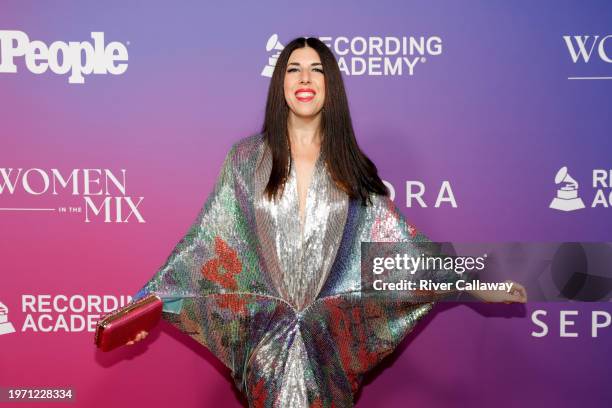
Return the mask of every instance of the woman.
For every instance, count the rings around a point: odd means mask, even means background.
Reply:
[[[134,298],[155,292],[164,298],[164,318],[208,348],[229,367],[239,389],[244,392],[251,406],[308,407],[350,407],[363,375],[394,349],[402,339],[429,310],[440,293],[420,291],[400,298],[391,294],[362,290],[361,283],[360,251],[362,241],[403,243],[404,248],[428,241],[404,220],[391,201],[374,165],[360,150],[355,140],[342,78],[334,56],[322,42],[314,38],[298,38],[289,43],[280,55],[270,84],[263,132],[237,142],[229,152],[214,190],[188,233],[176,247],[164,265]],[[514,293],[482,292],[474,294],[486,301],[524,302],[527,297],[522,286],[516,283]],[[457,279],[453,273],[443,279]],[[147,335],[142,331],[135,342]]]

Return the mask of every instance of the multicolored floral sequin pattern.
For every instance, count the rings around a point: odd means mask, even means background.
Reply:
[[[299,231],[290,218],[281,218],[277,212],[296,210],[295,201],[280,202],[278,207],[261,201],[262,182],[268,178],[270,162],[266,162],[266,147],[263,135],[255,135],[236,142],[227,156],[215,187],[185,237],[179,242],[163,265],[134,297],[139,298],[152,291],[166,298],[184,298],[182,309],[177,313],[164,312],[163,318],[208,348],[230,369],[237,385],[245,394],[251,407],[350,407],[363,375],[394,350],[402,339],[432,307],[433,296],[427,294],[411,299],[361,291],[360,241],[415,242],[427,240],[407,223],[388,197],[372,196],[373,205],[366,207],[341,195],[329,183],[322,163],[316,173],[306,225],[302,237],[304,254],[278,240],[278,236],[289,237]],[[302,265],[292,273],[306,273],[298,279],[287,280],[287,261],[283,258],[289,250]],[[334,214],[318,211],[324,207]]]

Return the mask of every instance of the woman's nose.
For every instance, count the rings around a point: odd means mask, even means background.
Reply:
[[[310,73],[306,70],[302,72],[300,78],[300,83],[309,83],[310,81]]]

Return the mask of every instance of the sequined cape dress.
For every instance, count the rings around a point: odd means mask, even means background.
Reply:
[[[428,240],[408,224],[389,198],[372,194],[373,206],[363,206],[358,200],[352,200],[331,181],[321,155],[317,160],[308,189],[303,229],[299,219],[295,166],[290,166],[290,174],[280,201],[268,201],[262,194],[272,168],[271,153],[260,133],[243,139],[233,145],[225,160],[215,187],[188,232],[176,246],[164,264],[133,298],[138,299],[151,292],[159,294],[164,300],[163,318],[206,347],[230,369],[237,386],[246,396],[251,407],[351,407],[362,376],[392,351],[421,318],[429,312],[436,299],[433,293],[421,292],[399,298],[388,293],[361,291],[360,242],[419,242]]]

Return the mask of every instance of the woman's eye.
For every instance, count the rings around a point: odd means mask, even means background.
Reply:
[[[320,68],[313,68],[313,71],[321,73],[323,73],[323,70]],[[298,71],[298,68],[291,68],[286,71],[288,72],[294,72]]]

